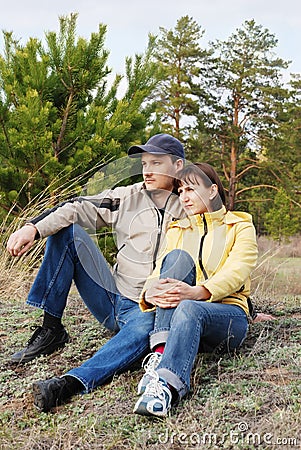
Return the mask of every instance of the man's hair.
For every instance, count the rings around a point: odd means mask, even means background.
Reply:
[[[184,160],[178,156],[169,154],[168,155],[171,159],[172,163],[174,163],[178,160],[180,160],[184,162]]]

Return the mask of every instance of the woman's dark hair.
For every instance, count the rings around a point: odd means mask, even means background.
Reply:
[[[225,205],[226,200],[225,191],[221,181],[216,171],[210,164],[206,163],[198,163],[190,164],[183,168],[177,175],[177,187],[180,187],[183,183],[188,184],[199,184],[199,178],[203,181],[204,185],[209,188],[212,184],[216,184],[218,189],[219,196],[215,196],[215,204],[213,205],[214,209],[219,209],[222,205]]]

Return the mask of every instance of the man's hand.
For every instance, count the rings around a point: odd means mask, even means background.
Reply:
[[[196,300],[204,300],[209,299],[211,295],[209,291],[202,286],[191,286],[185,282],[170,278],[160,279],[146,292],[146,296],[145,298],[148,303],[158,306],[162,308],[173,308],[177,306],[181,301],[185,299]]]
[[[36,226],[26,225],[13,233],[12,233],[8,240],[7,245],[7,251],[13,256],[20,256],[27,252],[32,246],[37,232]]]

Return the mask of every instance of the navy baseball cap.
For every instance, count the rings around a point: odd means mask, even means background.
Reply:
[[[171,135],[162,133],[153,136],[143,145],[135,145],[130,147],[127,154],[131,157],[136,157],[140,156],[142,152],[145,152],[153,154],[167,154],[176,156],[182,159],[186,159],[185,158],[184,148],[180,141]]]

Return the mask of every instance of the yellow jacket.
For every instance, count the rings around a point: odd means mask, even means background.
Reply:
[[[159,277],[162,261],[165,255],[174,249],[181,249],[191,254],[196,266],[196,285],[205,286],[211,294],[209,302],[218,302],[237,305],[243,308],[245,312],[249,314],[247,299],[250,293],[250,276],[252,269],[256,266],[258,252],[256,238],[256,234],[251,215],[244,212],[228,211],[223,207],[219,210],[214,212],[191,216],[171,223],[166,235],[166,246],[157,263],[155,269],[146,281],[140,297],[140,306],[143,311],[151,310],[144,299],[144,294]]]

